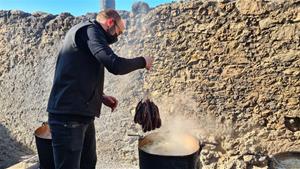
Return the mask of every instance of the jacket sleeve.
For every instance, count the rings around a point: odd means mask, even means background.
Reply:
[[[138,69],[145,68],[146,63],[144,58],[142,57],[138,57],[130,59],[120,57],[116,55],[108,45],[103,33],[97,28],[93,26],[89,26],[87,29],[87,46],[91,53],[95,56],[97,60],[105,66],[107,70],[113,74],[118,75],[126,74],[133,71]]]

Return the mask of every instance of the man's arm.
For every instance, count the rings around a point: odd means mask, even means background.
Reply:
[[[89,26],[87,29],[87,39],[86,43],[88,48],[91,52],[96,58],[96,59],[104,65],[108,71],[116,75],[120,75],[129,73],[129,72],[146,67],[146,60],[142,57],[138,57],[130,59],[122,58],[116,55],[108,45],[101,32],[97,27],[93,26]]]

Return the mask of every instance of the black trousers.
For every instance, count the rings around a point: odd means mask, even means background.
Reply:
[[[88,122],[66,121],[62,121],[55,119],[51,119],[49,116],[49,124],[52,136],[52,142],[54,159],[55,167],[57,169],[95,169],[96,164],[97,160],[96,151],[96,143],[95,132],[94,119]]]

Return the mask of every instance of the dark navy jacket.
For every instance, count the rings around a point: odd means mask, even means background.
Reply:
[[[131,59],[127,59],[119,57],[110,49],[108,42],[109,34],[104,30],[100,24],[95,21],[87,21],[74,26],[67,33],[64,40],[63,45],[58,55],[53,85],[50,96],[47,110],[50,114],[57,115],[69,115],[91,117],[99,117],[102,103],[103,88],[104,80],[104,67],[110,72],[114,74],[126,74],[132,71],[145,67],[145,61],[143,57],[139,57]]]

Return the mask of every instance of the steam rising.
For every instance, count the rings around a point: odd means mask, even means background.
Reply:
[[[162,126],[161,131],[167,131],[174,132],[174,134],[179,133],[188,133],[195,136],[200,139],[206,140],[209,138],[219,138],[223,136],[223,135],[227,135],[231,134],[231,129],[230,125],[219,122],[215,116],[211,114],[205,112],[201,112],[200,109],[201,104],[198,103],[191,92],[187,92],[182,94],[175,94],[171,96],[161,98],[157,103],[159,107],[163,122]]]
[[[206,141],[219,140],[223,136],[227,135],[231,133],[231,129],[227,125],[219,123],[214,116],[206,114],[204,112],[200,112],[199,105],[193,97],[191,93],[187,94],[176,94],[168,97],[164,97],[156,101],[159,107],[162,120],[162,127],[157,131],[158,135],[156,138],[160,140],[145,147],[146,151],[155,154],[160,154],[187,155],[192,153],[197,150],[194,143],[190,137],[192,136],[197,138],[201,141]]]

